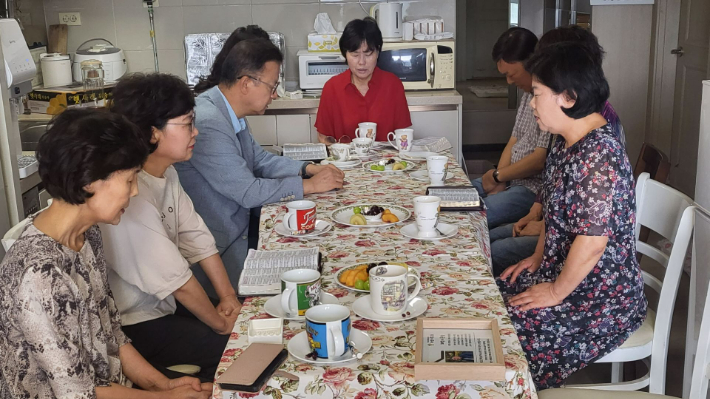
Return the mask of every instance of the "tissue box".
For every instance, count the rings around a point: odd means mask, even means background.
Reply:
[[[308,36],[308,52],[339,52],[339,40],[342,34],[343,33],[331,34],[326,34],[310,33]]]
[[[283,318],[271,318],[269,319],[255,319],[249,320],[248,333],[248,342],[253,343],[257,342],[266,343],[283,344]]]

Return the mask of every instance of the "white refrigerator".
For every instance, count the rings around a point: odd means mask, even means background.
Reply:
[[[686,348],[683,397],[688,399],[692,372],[692,368],[703,310],[710,280],[710,237],[710,196],[710,79],[702,82],[702,90],[703,94],[701,108],[698,159],[696,177],[696,189],[694,198],[699,210],[696,214],[692,254],[692,262]]]

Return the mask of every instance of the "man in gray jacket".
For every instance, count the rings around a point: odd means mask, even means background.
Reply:
[[[250,39],[238,43],[230,52],[224,62],[219,84],[196,98],[195,123],[199,131],[191,160],[174,165],[184,189],[193,201],[195,208],[212,232],[233,286],[236,287],[248,249],[248,234],[250,209],[271,203],[301,199],[306,194],[324,192],[343,187],[344,173],[331,165],[323,166],[296,161],[266,152],[253,138],[244,117],[263,114],[276,95],[280,65],[283,59],[279,49],[266,39]],[[205,277],[195,269],[195,275],[211,294],[212,288]]]

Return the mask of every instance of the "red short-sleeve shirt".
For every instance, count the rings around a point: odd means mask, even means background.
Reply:
[[[321,97],[315,126],[319,133],[338,139],[343,136],[354,138],[359,123],[366,122],[377,122],[377,134],[376,141],[387,141],[387,134],[396,129],[411,127],[412,123],[402,82],[393,74],[376,67],[369,83],[369,89],[364,97],[351,82],[351,71],[348,70],[331,78],[325,85]]]

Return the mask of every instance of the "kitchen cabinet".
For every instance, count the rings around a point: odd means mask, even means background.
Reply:
[[[451,152],[458,161],[460,156],[459,150],[461,147],[459,110],[414,111],[410,113],[414,131],[415,140],[426,137],[446,137],[452,146]]]
[[[288,143],[306,143],[311,142],[311,132],[310,119],[308,114],[297,114],[293,115],[276,115],[277,145],[281,146]]]
[[[256,116],[247,116],[246,119],[249,125],[251,134],[258,143],[263,146],[272,146],[278,144],[277,131],[277,117],[274,115],[260,115]]]

